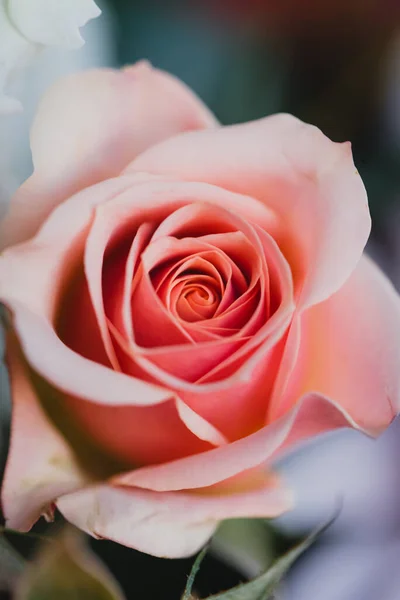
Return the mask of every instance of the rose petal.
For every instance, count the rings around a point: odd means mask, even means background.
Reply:
[[[232,443],[206,452],[173,461],[169,463],[142,468],[115,478],[115,484],[147,488],[158,492],[186,489],[193,489],[212,485],[278,457],[283,448],[287,450],[304,439],[341,427],[351,426],[357,428],[357,426],[345,412],[326,398],[317,394],[309,394],[301,399],[293,409],[283,417],[248,436]]]
[[[208,374],[216,364],[223,362],[242,348],[249,338],[239,339],[221,338],[195,345],[182,344],[153,350],[147,354],[143,361],[133,350],[127,349],[134,362],[145,368],[148,374],[157,381],[172,381],[167,375],[174,377],[178,387],[184,387],[184,381],[195,385],[198,380]],[[165,382],[160,385],[169,385]]]
[[[108,259],[106,268],[104,264],[107,245],[115,234],[116,224],[114,218],[108,221],[101,217],[101,211],[97,210],[88,235],[86,241],[84,253],[84,267],[86,280],[92,306],[105,350],[112,366],[116,370],[120,370],[107,323],[107,319],[104,305],[107,304],[107,313],[116,312],[116,303],[122,304],[125,284],[126,284],[124,270],[130,272],[139,258],[139,254],[147,241],[150,231],[147,222],[143,224],[138,230],[130,249],[126,252],[120,252]],[[121,305],[119,322],[121,327],[123,313]],[[86,338],[87,332],[82,329],[82,333]]]
[[[0,256],[0,299],[13,313],[15,327],[23,348],[25,357],[35,370],[57,388],[77,397],[82,397],[97,403],[130,405],[132,401],[142,406],[166,401],[174,395],[169,391],[114,371],[80,356],[66,347],[55,332],[53,322],[61,284],[65,283],[65,273],[82,250],[82,240],[92,215],[93,207],[134,186],[135,178],[123,177],[98,184],[79,193],[64,203],[55,210],[38,233],[31,241],[9,248]]]
[[[2,486],[2,505],[7,527],[28,531],[42,514],[51,514],[50,506],[58,496],[79,488],[87,482],[87,478],[78,466],[70,449],[60,434],[51,423],[41,406],[29,381],[16,341],[9,336],[7,343],[7,362],[10,376],[13,405],[10,445],[5,474]]]
[[[9,248],[0,255],[0,283],[1,299],[5,304],[13,297],[39,314],[53,320],[57,306],[57,297],[61,291],[60,287],[83,251],[83,246],[86,231],[92,217],[93,208],[98,204],[114,197],[133,185],[135,180],[128,177],[119,177],[92,187],[77,194],[57,208],[47,220],[37,234],[31,241]],[[25,292],[29,288],[29,295]]]
[[[121,373],[87,359],[74,352],[63,343],[56,334],[50,323],[21,304],[15,301],[7,303],[13,314],[13,324],[20,340],[24,355],[34,370],[56,388],[70,395],[104,406],[150,406],[165,402],[174,397],[174,393],[167,389]]]
[[[212,115],[187,87],[173,77],[142,62],[121,72],[110,70],[94,70],[65,77],[51,87],[42,100],[32,128],[31,143],[35,172],[18,191],[12,201],[9,213],[3,220],[0,232],[2,248],[31,237],[54,207],[80,189],[118,174],[136,155],[157,142],[182,131],[216,126],[216,122]]]
[[[176,369],[187,373],[190,352],[199,353],[214,347],[215,352],[222,350],[216,341],[191,348],[176,346],[165,351],[166,357],[161,356],[162,349],[138,348],[127,349],[133,361],[149,374],[151,378],[176,391],[193,410],[204,418],[231,440],[247,435],[263,425],[269,397],[281,353],[280,341],[285,333],[293,312],[291,275],[286,262],[272,238],[266,235],[266,239],[258,238],[261,253],[267,252],[271,278],[275,292],[274,304],[278,300],[280,305],[264,326],[249,340],[239,348],[231,348],[224,362],[214,360],[216,355],[210,355],[211,363],[206,364],[208,372],[199,380],[195,381],[194,376],[201,373],[192,374],[191,378],[182,379]],[[165,359],[172,364],[158,363],[159,359]],[[200,366],[204,364],[199,360],[195,364]],[[228,416],[226,409],[228,403],[230,407]],[[230,342],[236,340],[234,335]]]
[[[124,468],[136,468],[142,465],[158,464],[188,455],[206,451],[222,444],[225,440],[220,433],[203,419],[184,407],[180,401],[173,399],[150,407],[134,405],[128,406],[95,405],[80,398],[66,398],[65,403],[76,424],[107,454],[124,463]]]
[[[135,488],[121,489],[109,486],[102,486],[61,497],[57,503],[58,508],[68,520],[94,537],[110,539],[127,546],[159,557],[177,558],[189,556],[199,550],[211,536],[220,520],[228,518],[247,517],[276,517],[292,507],[292,498],[290,492],[267,480],[267,485],[247,492],[211,495],[186,492],[159,493]]]
[[[276,361],[282,351],[282,343],[279,343],[277,348],[268,348],[259,354],[256,360],[257,366],[252,365],[251,352],[246,356],[240,358],[238,365],[230,366],[228,373],[221,373],[216,381],[193,383],[170,374],[157,365],[157,356],[153,355],[151,360],[132,352],[118,333],[114,330],[114,335],[123,351],[119,356],[120,361],[124,366],[124,372],[137,376],[138,370],[143,378],[153,381],[165,380],[168,388],[175,391],[191,409],[221,432],[230,440],[238,439],[263,426],[265,419],[266,407],[274,379],[274,373],[277,367]],[[245,379],[242,373],[239,377],[235,371],[239,371],[247,358],[251,366],[251,379]],[[187,347],[181,347],[175,355],[176,360],[187,360]],[[166,361],[163,367],[168,367],[168,352],[160,358]],[[195,369],[189,360],[188,371]],[[169,367],[174,371],[174,363]],[[225,409],[229,404],[229,412]],[[207,347],[202,353],[207,353]],[[186,378],[189,373],[184,372]]]
[[[271,216],[265,208],[252,200],[203,183],[195,184],[156,180],[150,176],[136,175],[106,181],[82,191],[58,207],[47,220],[37,235],[30,241],[7,250],[0,258],[0,279],[1,299],[14,314],[16,330],[21,340],[25,356],[35,370],[57,388],[77,397],[82,397],[99,404],[132,405],[144,406],[166,401],[173,396],[170,391],[111,370],[79,356],[64,345],[55,332],[53,322],[60,285],[65,282],[65,274],[81,250],[94,207],[102,203],[101,212],[110,216],[108,211],[119,215],[122,225],[140,223],[155,215],[160,219],[172,210],[200,197],[222,207],[229,206],[233,211],[238,204],[245,203],[254,214],[270,220]],[[284,311],[279,317],[276,313],[270,320],[270,325],[281,338],[292,310],[290,289]],[[283,277],[289,277],[287,266]],[[25,294],[28,286],[30,294]],[[288,279],[286,286],[291,287]]]
[[[135,342],[142,347],[152,349],[158,346],[163,347],[169,347],[178,344],[189,345],[194,343],[190,336],[185,330],[178,320],[173,318],[155,292],[154,288],[147,273],[142,270],[136,275],[137,284],[134,288],[131,301],[131,311],[134,316],[133,321],[133,330]]]
[[[191,431],[200,439],[207,441],[215,446],[225,445],[229,442],[220,432],[204,419],[196,413],[181,400],[182,399],[176,398],[176,406],[180,417],[190,431]]]
[[[356,266],[365,245],[370,229],[370,219],[364,186],[354,166],[349,144],[334,144],[316,128],[303,123],[289,115],[276,115],[258,121],[206,131],[182,134],[157,145],[142,154],[127,168],[126,172],[145,171],[195,181],[206,181],[224,188],[257,198],[276,213],[278,220],[274,228],[264,224],[261,218],[253,221],[273,235],[291,264],[302,306],[308,306],[327,298],[341,286]],[[251,221],[248,205],[242,204],[237,206],[237,213]]]
[[[328,396],[343,407],[359,426],[373,435],[381,432],[392,420],[400,408],[400,305],[399,298],[389,281],[370,259],[364,256],[346,284],[333,296],[326,301],[306,311],[301,318],[301,329],[299,341],[287,349],[288,356],[293,355],[292,366],[289,359],[283,379],[287,388],[277,391],[277,398],[270,413],[270,419],[277,418],[299,396],[312,390]]]

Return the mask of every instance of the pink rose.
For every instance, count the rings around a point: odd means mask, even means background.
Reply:
[[[223,128],[191,92],[170,76],[141,63],[121,72],[95,71],[66,78],[51,89],[42,102],[32,130],[34,173],[17,193],[1,230],[7,248],[0,260],[1,298],[9,312],[7,360],[10,370],[13,404],[12,437],[2,496],[8,526],[25,530],[43,514],[50,518],[55,504],[68,520],[94,536],[108,538],[156,555],[174,557],[192,554],[208,539],[221,519],[233,517],[273,517],[290,508],[292,499],[283,482],[270,469],[271,462],[300,441],[337,427],[352,426],[373,435],[386,428],[398,410],[400,383],[400,302],[390,283],[369,259],[361,256],[371,227],[365,190],[352,161],[350,145],[332,143],[319,130],[285,114]]]

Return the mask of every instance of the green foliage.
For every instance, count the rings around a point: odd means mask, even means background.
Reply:
[[[24,568],[24,560],[14,549],[0,531],[0,591],[3,589],[12,587],[21,574]]]
[[[227,591],[209,597],[205,600],[272,600],[274,592],[286,573],[297,559],[301,556],[326,528],[330,526],[336,516],[314,532],[303,541],[277,560],[269,569],[262,574],[251,581],[237,586]],[[195,576],[199,569],[201,561],[204,557],[205,549],[198,556],[193,566],[182,600],[189,600],[191,597],[193,582]]]
[[[86,600],[124,600],[121,590],[109,573],[98,559],[83,546],[81,539],[77,534],[68,530],[50,544],[46,544],[40,548],[37,558],[25,571],[21,578],[17,589],[16,600]]]
[[[274,546],[275,544],[274,535],[267,520],[252,518],[236,518],[226,520],[222,522],[212,540],[211,547],[211,551],[217,556],[221,556],[228,563],[239,568],[240,572],[252,574],[254,576],[266,570],[271,564],[276,555]]]

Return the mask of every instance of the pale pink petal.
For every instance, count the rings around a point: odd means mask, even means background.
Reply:
[[[396,415],[400,407],[400,298],[389,281],[370,259],[364,256],[346,284],[334,295],[326,301],[304,312],[301,317],[299,336],[293,336],[291,344],[287,349],[287,357],[280,380],[286,386],[281,389],[270,413],[270,419],[276,418],[301,395],[311,391],[323,394],[342,406],[359,426],[373,435],[382,432]]]
[[[58,496],[75,490],[87,483],[87,478],[77,464],[71,450],[44,412],[31,385],[16,342],[10,336],[7,345],[7,356],[13,401],[11,439],[4,480],[2,486],[2,505],[7,527],[28,531],[41,515],[51,516],[52,511],[51,505]]]
[[[102,405],[86,401],[81,398],[66,397],[63,401],[77,426],[107,454],[123,462],[126,468],[135,468],[150,464],[159,464],[185,456],[209,450],[224,443],[223,436],[214,427],[182,405],[181,401],[173,399],[153,406]]]
[[[79,258],[94,206],[113,198],[127,189],[131,190],[138,179],[127,177],[122,177],[99,184],[81,192],[57,208],[32,240],[8,249],[0,256],[0,300],[12,311],[15,328],[27,360],[34,369],[58,389],[75,396],[97,403],[147,406],[165,401],[174,397],[170,391],[114,371],[79,355],[64,344],[54,329],[58,297],[68,271],[72,269],[75,261]]]
[[[82,357],[63,344],[48,321],[42,317],[32,312],[20,303],[8,301],[7,304],[13,315],[13,324],[21,344],[25,358],[34,370],[56,388],[66,393],[100,405],[111,406],[150,406],[164,402],[174,397],[174,393],[167,389],[121,373]]]
[[[298,292],[301,296],[301,305],[307,306],[327,298],[341,286],[356,266],[365,245],[370,229],[370,219],[364,186],[354,166],[349,144],[334,144],[316,128],[303,123],[289,115],[276,115],[258,121],[212,130],[181,134],[150,149],[133,161],[127,172],[145,171],[192,181],[204,181],[258,199],[276,214],[277,222],[265,222],[261,215],[255,221],[250,216],[250,206],[243,204],[237,206],[237,213],[269,231],[276,239],[292,267]]]
[[[156,364],[158,356],[153,354],[151,359],[132,353],[117,331],[113,332],[122,350],[118,358],[124,366],[124,371],[136,377],[139,372],[142,378],[152,381],[163,380],[165,385],[184,401],[187,406],[217,429],[231,441],[247,435],[265,424],[265,414],[269,396],[271,392],[275,374],[283,348],[284,340],[273,339],[271,347],[258,349],[254,358],[254,350],[238,358],[238,364],[230,364],[227,372],[218,373],[216,381],[200,381],[201,385],[187,381],[165,371]],[[184,347],[179,347],[175,358],[185,361]],[[250,374],[247,378],[243,372],[238,375],[239,370],[245,371],[247,361]],[[160,358],[168,360],[168,352]],[[196,368],[189,364],[187,368]],[[170,370],[174,370],[173,363]],[[229,412],[225,409],[229,405]],[[278,342],[275,347],[274,342]]]
[[[206,452],[176,460],[165,464],[145,467],[114,478],[115,484],[147,488],[159,492],[186,489],[195,489],[213,485],[247,470],[278,457],[282,448],[286,451],[303,440],[330,430],[347,426],[358,427],[340,407],[333,404],[329,399],[317,394],[309,394],[301,399],[293,409],[283,417],[248,436],[232,443]]]
[[[207,441],[215,446],[225,445],[228,441],[225,436],[204,419],[187,406],[181,399],[177,398],[176,401],[176,406],[180,417],[190,431],[191,431],[200,439]]]
[[[56,387],[68,393],[100,404],[131,405],[145,406],[168,400],[173,396],[170,391],[111,370],[82,357],[70,350],[59,338],[53,328],[58,296],[61,284],[65,283],[66,272],[80,256],[94,208],[102,203],[101,211],[116,213],[120,216],[121,227],[138,225],[152,218],[161,220],[173,210],[200,198],[223,208],[227,206],[234,212],[239,205],[247,205],[254,216],[259,215],[268,220],[272,216],[265,208],[251,199],[206,184],[164,181],[137,175],[106,181],[82,191],[58,207],[47,220],[36,236],[28,242],[8,249],[0,258],[0,279],[1,299],[14,314],[15,326],[22,343],[25,355],[34,369]],[[267,326],[276,333],[271,338],[271,345],[276,337],[282,337],[292,310],[290,272],[282,261],[282,274],[287,292],[282,312],[274,314]]]
[[[209,494],[205,493],[197,494],[185,491],[181,492],[161,493],[132,488],[123,489],[109,486],[101,486],[61,497],[57,503],[58,508],[69,521],[94,537],[110,539],[127,546],[159,557],[176,558],[189,556],[199,550],[211,536],[220,521],[227,518],[250,517],[276,517],[292,507],[293,501],[289,491],[267,480],[266,486],[245,492]]]
[[[57,208],[47,220],[33,239],[5,250],[0,256],[0,281],[1,299],[6,304],[10,298],[19,300],[39,314],[44,315],[48,318],[53,319],[60,287],[68,272],[72,271],[82,252],[87,229],[93,215],[93,209],[98,204],[114,198],[134,185],[136,178],[120,177],[91,187],[77,194]]]
[[[213,427],[200,417],[188,415],[189,409],[185,412],[186,420],[181,417],[176,405],[174,392],[144,380],[141,376],[135,377],[118,372],[80,356],[68,348],[61,342],[48,322],[21,306],[13,304],[13,323],[27,361],[32,368],[52,386],[65,394],[63,401],[79,426],[85,430],[89,437],[108,453],[132,466],[159,463],[210,449],[214,443],[221,443],[221,438]]]
[[[148,63],[142,62],[122,71],[96,70],[71,75],[58,81],[44,96],[35,119],[31,134],[31,145],[35,170],[33,176],[19,189],[12,202],[10,211],[4,220],[0,232],[2,247],[24,240],[32,236],[53,208],[80,189],[119,174],[128,163],[141,152],[152,145],[179,132],[217,126],[216,121],[209,111],[187,87],[172,76],[153,68]]]

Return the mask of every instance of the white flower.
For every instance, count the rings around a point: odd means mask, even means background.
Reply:
[[[15,73],[26,65],[39,51],[48,46],[68,48],[78,48],[85,43],[78,29],[91,19],[97,17],[101,12],[93,0],[0,0],[0,113],[10,113],[23,108],[18,100],[7,95],[5,91]]]

